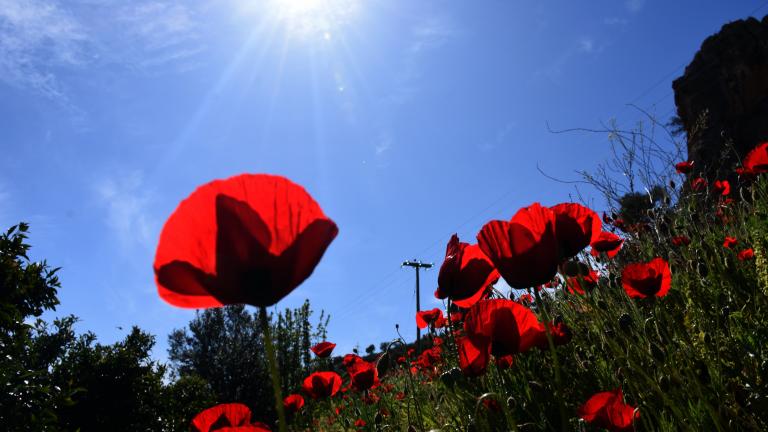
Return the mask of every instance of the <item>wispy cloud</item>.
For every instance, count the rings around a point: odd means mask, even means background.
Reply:
[[[406,47],[398,73],[395,77],[394,90],[385,98],[386,102],[396,105],[404,103],[411,99],[417,91],[417,82],[422,76],[420,62],[423,56],[429,51],[439,48],[457,34],[456,28],[443,18],[433,17],[418,23],[411,28],[409,43]]]
[[[74,108],[66,84],[61,77],[63,71],[84,70],[107,64],[118,64],[137,70],[155,69],[173,64],[188,67],[189,60],[204,48],[196,29],[195,7],[202,7],[203,1],[142,0],[0,0],[0,80],[7,85],[32,91],[64,106]]]
[[[31,89],[49,98],[65,102],[66,98],[63,88],[54,73],[55,68],[79,66],[87,62],[85,48],[89,38],[85,29],[80,22],[56,3],[49,0],[0,0],[0,80],[15,87]]]
[[[385,133],[381,133],[379,137],[378,141],[375,147],[375,152],[376,156],[381,156],[391,148],[392,144],[392,139],[390,135]]]
[[[147,247],[151,246],[154,229],[157,224],[148,216],[148,207],[151,197],[151,191],[147,190],[143,182],[143,177],[141,172],[136,171],[125,175],[102,179],[95,187],[95,191],[106,212],[105,222],[126,249],[136,245]]]
[[[645,4],[645,0],[626,0],[625,2],[625,6],[627,10],[633,13],[639,12],[643,8]]]

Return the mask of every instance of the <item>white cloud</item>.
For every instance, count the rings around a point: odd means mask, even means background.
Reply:
[[[626,0],[625,2],[625,6],[630,12],[634,13],[638,12],[643,8],[645,4],[645,0]]]
[[[595,50],[594,41],[593,39],[587,37],[583,37],[578,40],[579,50],[586,53],[590,53],[594,51]]]
[[[392,139],[388,134],[382,133],[379,138],[377,143],[375,147],[375,155],[380,156],[391,148],[392,144]]]
[[[80,70],[106,64],[117,64],[140,70],[155,69],[173,64],[187,68],[190,59],[204,48],[196,32],[195,8],[205,3],[201,1],[186,2],[166,0],[0,0],[0,81],[17,88],[27,89],[75,110],[61,77],[64,70]]]
[[[130,174],[112,178],[106,178],[96,184],[95,191],[101,203],[106,209],[106,217],[105,221],[107,225],[119,239],[124,247],[129,247],[136,245],[151,247],[155,223],[148,215],[147,208],[151,198],[151,191],[146,190],[141,172],[136,171]]]
[[[84,64],[87,60],[85,53],[85,46],[89,39],[83,26],[69,13],[50,0],[0,0],[0,80],[12,86],[32,89],[52,99],[67,102],[63,88],[52,71],[58,67],[72,67]]]

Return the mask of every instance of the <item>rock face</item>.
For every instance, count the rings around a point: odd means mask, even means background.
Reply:
[[[748,151],[761,142],[768,141],[768,15],[760,21],[751,18],[726,24],[718,33],[707,38],[682,76],[673,82],[677,112],[687,133],[689,159],[694,161],[700,172],[711,178],[718,175],[728,175],[733,167]],[[698,120],[704,114],[706,119],[705,128],[697,130]],[[736,154],[726,146],[730,139]]]

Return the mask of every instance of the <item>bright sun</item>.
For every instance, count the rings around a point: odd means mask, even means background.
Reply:
[[[318,36],[328,39],[330,34],[338,29],[341,25],[346,23],[356,11],[360,0],[268,0],[268,13],[285,26],[291,34],[299,36]]]

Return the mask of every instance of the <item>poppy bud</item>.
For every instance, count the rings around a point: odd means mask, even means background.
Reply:
[[[374,418],[374,424],[379,425],[380,425],[382,421],[382,417],[381,413],[377,413]]]
[[[619,321],[618,322],[620,327],[623,331],[628,332],[631,328],[632,323],[632,319],[629,314],[625,313],[619,317]]]
[[[665,355],[664,351],[656,344],[651,344],[650,348],[651,354],[653,358],[660,362],[664,361],[666,356]]]
[[[664,375],[659,378],[659,386],[663,392],[667,392],[669,390],[670,386],[670,380],[668,376]]]

